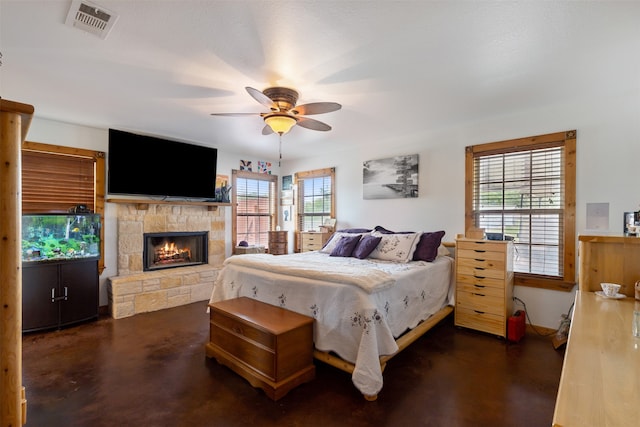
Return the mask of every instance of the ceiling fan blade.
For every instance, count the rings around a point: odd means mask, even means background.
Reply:
[[[262,135],[269,135],[273,133],[273,132],[272,128],[268,125],[264,125],[266,126],[262,129]]]
[[[311,103],[300,105],[295,107],[291,110],[294,114],[305,115],[321,114],[336,111],[341,109],[341,105],[337,103],[333,102],[317,102],[315,103]]]
[[[328,131],[332,129],[331,126],[317,120],[304,117],[297,117],[297,124],[305,128],[318,131]]]
[[[257,101],[261,104],[269,108],[274,111],[279,111],[278,106],[267,96],[262,92],[254,88],[250,87],[245,87],[248,93]]]
[[[253,116],[259,116],[263,113],[211,113],[211,115],[216,116],[227,116],[234,117]]]

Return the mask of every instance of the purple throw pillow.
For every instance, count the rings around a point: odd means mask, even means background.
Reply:
[[[376,226],[373,230],[383,234],[410,234],[415,232],[409,231],[396,232],[383,228],[385,227],[380,226]]]
[[[360,240],[353,251],[351,256],[355,257],[359,259],[364,259],[368,257],[374,249],[375,249],[382,239],[382,237],[378,237],[370,235],[364,235]]]
[[[361,236],[358,234],[351,236],[342,236],[338,242],[333,250],[331,251],[330,256],[346,257],[350,257],[354,249],[359,241]]]
[[[432,262],[437,256],[438,248],[445,233],[445,231],[439,231],[435,232],[423,232],[413,255],[413,260],[416,261],[422,260],[423,261]]]
[[[361,233],[359,234],[371,232],[372,230],[364,228],[352,228],[350,229],[345,229],[337,230],[337,232],[348,233]]]

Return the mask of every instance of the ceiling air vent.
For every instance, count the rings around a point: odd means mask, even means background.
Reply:
[[[78,28],[85,31],[98,36],[103,39],[105,39],[117,21],[119,16],[109,10],[85,0],[73,0],[65,22],[66,25]]]

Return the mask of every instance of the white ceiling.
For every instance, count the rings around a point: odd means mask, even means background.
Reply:
[[[260,112],[266,110],[244,91],[245,85],[260,89],[276,85],[293,87],[300,92],[299,104],[322,101],[338,102],[344,107],[337,112],[311,116],[334,127],[327,133],[296,127],[283,137],[283,157],[294,158],[312,154],[321,143],[323,151],[338,150],[345,145],[397,141],[440,128],[563,102],[637,91],[640,85],[640,2],[525,1],[323,1],[91,0],[120,16],[106,40],[64,24],[72,0],[0,0],[0,95],[5,98],[34,105],[38,117],[103,128],[115,128],[199,143],[238,153],[273,159],[277,157],[277,135],[261,136],[261,117],[212,117],[213,112]]]

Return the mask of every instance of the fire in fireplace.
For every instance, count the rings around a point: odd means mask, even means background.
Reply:
[[[144,240],[143,253],[143,267],[144,271],[198,265],[208,263],[208,232],[180,232],[146,233],[143,236]]]

